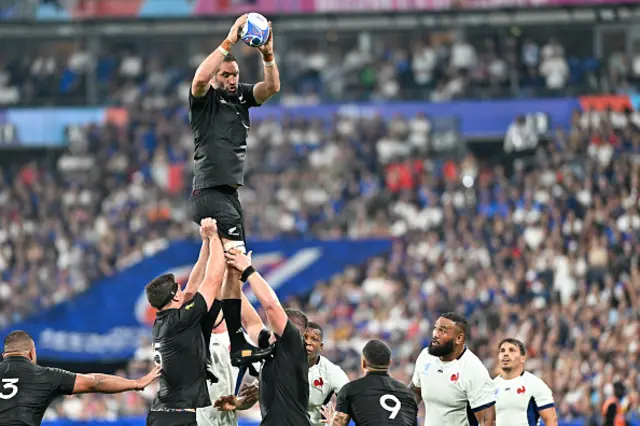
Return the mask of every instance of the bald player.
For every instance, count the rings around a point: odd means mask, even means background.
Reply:
[[[463,315],[455,312],[449,312],[440,316],[434,326],[431,343],[421,353],[418,357],[410,386],[418,398],[423,400],[425,407],[425,426],[493,426],[495,419],[495,400],[493,383],[486,368],[477,356],[467,348],[466,343],[469,332],[469,326]]]
[[[116,376],[103,374],[78,374],[59,369],[37,366],[37,354],[34,342],[30,335],[23,331],[18,330],[11,333],[4,339],[3,360],[0,364],[0,422],[3,426],[39,426],[47,408],[58,396],[87,393],[118,393],[133,390],[142,390],[158,377],[160,373],[160,367],[154,368],[150,373],[138,380],[130,380]]]

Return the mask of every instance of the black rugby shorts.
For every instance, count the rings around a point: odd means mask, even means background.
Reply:
[[[196,416],[196,412],[181,412],[159,411],[150,411],[147,417],[146,426],[197,426]]]
[[[218,186],[194,191],[190,199],[190,208],[193,221],[199,225],[201,220],[205,218],[210,217],[216,220],[219,233],[222,237],[228,240],[245,242],[245,237],[243,224],[244,218],[242,207],[238,195],[237,189],[230,186]]]

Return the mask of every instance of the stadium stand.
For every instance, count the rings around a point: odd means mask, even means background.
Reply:
[[[631,68],[634,58],[620,54],[612,56],[608,67],[580,44],[579,33],[563,37],[563,42],[536,31],[516,37],[495,32],[464,37],[455,31],[435,32],[417,39],[408,46],[405,40],[407,33],[391,31],[358,39],[348,32],[327,34],[328,41],[297,34],[287,34],[287,43],[276,51],[282,67],[283,92],[276,101],[286,105],[315,104],[321,102],[366,100],[370,101],[428,99],[438,102],[456,99],[534,96],[564,96],[609,90],[613,85],[619,91],[631,90],[638,79]],[[0,64],[4,64],[0,80],[0,105],[85,105],[92,100],[87,85],[94,77],[96,88],[93,99],[97,104],[110,103],[129,104],[144,97],[145,106],[152,108],[173,105],[174,97],[184,100],[187,87],[199,62],[213,49],[211,38],[188,38],[177,36],[165,39],[135,38],[105,40],[98,55],[85,39],[40,41],[17,39],[3,53]],[[252,82],[261,71],[260,64],[249,49],[239,48],[243,78]]]
[[[560,413],[566,418],[591,414],[613,377],[625,377],[630,388],[636,389],[637,372],[626,374],[640,348],[623,343],[638,332],[636,318],[639,274],[636,248],[632,242],[640,228],[637,199],[638,114],[577,114],[570,132],[558,131],[532,162],[508,175],[489,160],[467,155],[462,161],[434,163],[418,149],[406,152],[388,140],[396,128],[398,140],[424,139],[430,122],[423,116],[383,123],[385,130],[374,138],[373,162],[354,160],[359,144],[336,143],[325,137],[350,128],[352,142],[368,123],[348,118],[338,119],[326,134],[322,124],[264,121],[254,126],[256,158],[268,158],[274,142],[284,141],[292,156],[274,155],[289,172],[266,160],[254,173],[243,195],[249,212],[267,212],[247,218],[251,234],[263,237],[324,235],[330,237],[396,236],[391,255],[373,260],[363,267],[350,269],[317,286],[309,296],[288,302],[302,306],[312,319],[326,325],[327,355],[356,375],[360,348],[369,338],[385,338],[395,350],[397,377],[407,382],[416,354],[427,343],[435,313],[462,306],[474,323],[472,347],[491,366],[496,345],[504,335],[515,335],[530,343],[529,369],[542,375],[555,391]],[[108,170],[85,186],[69,186],[41,166],[28,164],[16,169],[11,190],[5,190],[4,238],[3,322],[17,320],[21,314],[57,303],[86,288],[91,280],[127,266],[165,247],[168,240],[191,235],[179,202],[153,182],[153,169],[166,162],[167,153],[158,148],[146,174],[128,165],[129,179]],[[56,415],[80,419],[142,413],[147,394],[68,399],[52,410]],[[143,348],[127,371],[134,376],[144,369],[149,355]],[[76,220],[36,223],[42,213]],[[394,163],[408,172],[399,183],[389,167]],[[36,205],[31,216],[20,207],[27,199]],[[101,191],[93,184],[114,181]],[[96,141],[108,129],[95,129]],[[465,176],[476,183],[470,188],[464,185]],[[276,194],[261,199],[254,194]]]
[[[568,127],[552,129],[526,152],[503,152],[501,146],[437,156],[433,135],[437,120],[425,113],[359,117],[347,111],[317,118],[288,115],[253,120],[249,143],[251,148],[247,185],[242,192],[248,234],[257,239],[302,238],[338,239],[393,238],[391,252],[347,268],[304,294],[290,297],[286,304],[300,307],[325,328],[325,354],[356,377],[361,347],[370,338],[384,339],[394,350],[394,376],[408,383],[417,354],[427,344],[437,312],[462,309],[472,322],[472,348],[493,370],[498,341],[508,335],[528,342],[528,368],[552,387],[562,420],[598,425],[600,403],[610,394],[612,381],[622,379],[631,391],[625,400],[628,416],[636,421],[640,411],[637,335],[640,297],[639,230],[640,113],[623,109],[575,111]],[[162,251],[176,240],[196,238],[184,201],[189,191],[192,139],[183,105],[194,68],[212,46],[209,38],[154,40],[139,38],[107,40],[98,52],[84,40],[40,40],[17,38],[0,55],[0,104],[13,107],[111,105],[117,118],[67,127],[68,150],[42,153],[2,152],[0,182],[0,328],[10,327],[78,295],[95,283]],[[463,38],[458,31],[436,31],[408,46],[403,31],[358,37],[347,32],[326,33],[324,40],[292,34],[292,41],[277,49],[283,72],[283,92],[275,102],[293,108],[330,102],[416,100],[439,102],[473,98],[573,97],[586,93],[632,94],[640,80],[638,54],[616,50],[599,59],[583,42],[581,32],[528,30],[516,35],[513,29],[472,30]],[[153,386],[143,392],[111,396],[70,397],[57,401],[46,414],[47,420],[113,420],[144,415],[155,391]],[[134,357],[119,374],[135,377],[148,369],[151,359],[148,341],[142,341]],[[243,80],[252,81],[260,71],[245,48],[240,54]],[[505,137],[506,125],[493,139]]]

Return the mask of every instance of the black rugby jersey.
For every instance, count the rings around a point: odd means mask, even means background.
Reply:
[[[151,411],[169,408],[174,409],[194,409],[211,405],[206,382],[206,370],[207,352],[201,323],[201,319],[207,312],[207,305],[205,299],[200,293],[196,293],[193,299],[178,309],[169,309],[159,312],[154,323],[152,333],[153,339],[154,361],[163,368],[159,381],[159,390],[151,406]]]
[[[340,391],[337,398],[336,411],[348,414],[357,426],[417,426],[418,405],[414,393],[407,386],[391,377],[385,372],[369,372],[366,376],[346,384]]]
[[[247,152],[247,139],[250,126],[249,108],[259,106],[253,95],[254,85],[250,84],[238,83],[236,95],[228,95],[224,90],[217,90],[210,87],[208,92],[201,97],[193,97],[190,89],[189,100],[190,111],[189,119],[195,142],[193,190],[223,185],[239,186],[244,184],[244,169]]]
[[[76,379],[76,374],[60,369],[43,367],[32,363],[26,357],[6,357],[0,364],[0,424],[4,426],[36,426],[40,425],[47,407],[59,396],[72,394]]]

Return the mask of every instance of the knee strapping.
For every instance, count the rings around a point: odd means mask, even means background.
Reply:
[[[246,249],[245,245],[243,241],[226,241],[223,245],[224,251],[227,252],[233,249],[237,250],[243,253],[244,254],[246,254]]]

